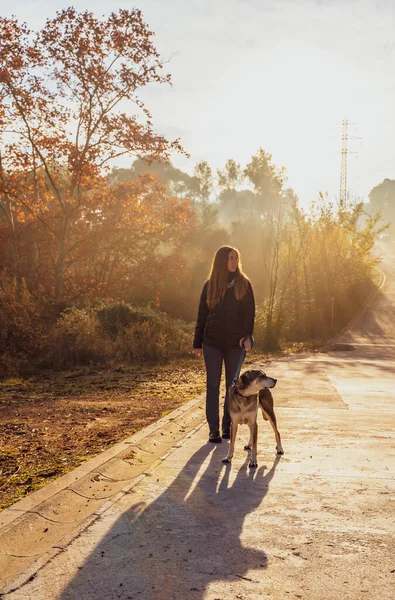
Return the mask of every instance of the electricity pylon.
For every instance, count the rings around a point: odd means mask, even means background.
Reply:
[[[363,139],[358,137],[349,137],[348,131],[349,123],[348,119],[343,119],[342,124],[342,135],[341,160],[340,183],[340,192],[339,201],[341,205],[345,208],[347,208],[348,199],[347,178],[347,162],[349,153],[357,154],[357,151],[348,151],[348,139]]]
[[[342,124],[342,134],[341,161],[340,184],[340,193],[339,200],[342,205],[346,206],[347,202],[347,165],[348,143],[348,119],[343,119]]]

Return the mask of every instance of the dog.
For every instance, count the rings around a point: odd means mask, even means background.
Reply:
[[[227,455],[222,462],[226,464],[230,464],[234,453],[234,449],[238,426],[240,424],[248,424],[250,431],[250,437],[249,444],[244,448],[251,451],[251,455],[249,465],[250,468],[257,468],[257,436],[258,430],[257,426],[258,404],[261,408],[264,420],[269,420],[275,434],[277,455],[281,455],[285,453],[282,447],[280,434],[277,428],[277,424],[273,406],[273,398],[269,388],[274,388],[277,382],[277,380],[266,375],[263,371],[257,370],[248,370],[241,375],[230,387],[228,393],[228,408],[231,419],[231,432],[229,450]]]

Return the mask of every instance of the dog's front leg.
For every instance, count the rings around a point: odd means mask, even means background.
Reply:
[[[255,468],[258,466],[257,463],[257,442],[258,430],[257,423],[256,420],[254,424],[249,424],[250,430],[250,438],[252,442],[251,445],[251,456],[249,464],[250,469],[251,468]]]
[[[244,450],[251,450],[253,442],[253,433],[250,426],[250,436],[248,444],[244,446]]]
[[[253,434],[251,427],[250,428],[250,438],[248,444],[247,443],[244,447],[244,450],[251,450],[252,446],[252,432]]]
[[[231,433],[230,437],[230,441],[228,453],[227,456],[221,461],[225,464],[230,464],[234,453],[234,449],[237,432],[238,427],[238,423],[231,423],[230,433]]]

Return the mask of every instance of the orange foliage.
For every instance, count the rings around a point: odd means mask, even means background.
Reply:
[[[21,271],[21,250],[33,249],[36,256],[35,278],[46,292],[59,299],[66,294],[77,296],[95,288],[110,293],[115,281],[125,283],[126,272],[136,267],[137,259],[144,262],[159,254],[154,248],[166,253],[176,246],[176,240],[190,225],[192,214],[189,204],[169,197],[165,188],[149,177],[111,189],[106,184],[108,164],[119,156],[141,154],[150,161],[167,160],[173,150],[184,152],[177,140],[170,142],[154,131],[150,113],[138,97],[138,91],[150,83],[168,83],[171,77],[162,73],[163,64],[152,42],[152,35],[138,10],[121,10],[100,21],[89,11],[79,13],[72,7],[60,12],[34,36],[14,18],[0,18],[0,140],[3,147],[0,174],[0,215],[3,231],[7,228],[14,244],[19,244],[18,252],[14,252],[14,270]],[[121,111],[128,102],[133,112]],[[21,235],[29,222],[29,235]],[[129,246],[135,246],[134,256],[130,256]]]

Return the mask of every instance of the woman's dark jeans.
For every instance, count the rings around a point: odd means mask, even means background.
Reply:
[[[223,361],[225,365],[226,391],[224,405],[224,411],[222,421],[222,432],[226,432],[230,431],[230,416],[228,411],[227,402],[228,389],[234,377],[243,350],[239,347],[234,347],[226,349],[220,349],[215,347],[203,345],[203,354],[205,362],[207,376],[206,385],[206,416],[209,427],[210,433],[219,433],[219,395]]]

